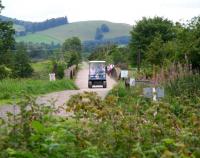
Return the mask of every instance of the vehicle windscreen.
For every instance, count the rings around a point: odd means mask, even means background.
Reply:
[[[89,71],[90,76],[94,76],[99,75],[97,76],[105,75],[105,64],[103,63],[90,63],[90,73]]]

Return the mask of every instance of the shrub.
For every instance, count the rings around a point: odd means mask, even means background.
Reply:
[[[63,64],[58,64],[57,69],[56,77],[59,79],[62,79],[64,77],[64,73],[65,67]]]
[[[10,74],[10,72],[11,70],[3,65],[0,65],[0,80],[1,80],[8,77]]]

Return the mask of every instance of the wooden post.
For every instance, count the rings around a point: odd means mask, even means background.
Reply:
[[[153,97],[153,101],[157,101],[157,95],[156,92],[157,94],[156,89],[154,86],[152,89]]]
[[[137,54],[137,60],[138,72],[140,72],[140,68],[141,60],[141,50],[139,50]]]

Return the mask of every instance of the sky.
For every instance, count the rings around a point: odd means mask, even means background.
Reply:
[[[200,15],[200,0],[2,0],[2,2],[5,7],[1,14],[9,17],[16,18],[22,20],[32,21],[36,22],[43,21],[47,19],[66,16],[68,17],[69,22],[83,21],[94,20],[105,20],[113,22],[121,23],[125,23],[133,25],[136,22],[142,19],[143,16],[147,17],[162,16],[171,20],[175,21],[184,22],[191,19],[192,17]]]

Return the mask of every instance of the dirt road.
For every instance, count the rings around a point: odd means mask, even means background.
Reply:
[[[107,88],[103,88],[100,86],[92,87],[94,88],[90,89],[88,87],[88,64],[85,62],[84,61],[81,67],[81,68],[77,74],[75,82],[79,89],[80,90],[69,90],[58,92],[51,93],[43,96],[39,99],[40,104],[41,103],[45,103],[49,100],[56,100],[56,105],[61,105],[67,102],[71,96],[76,94],[81,93],[85,91],[92,91],[97,92],[98,95],[103,99],[116,83],[113,79],[108,76],[107,77]]]
[[[92,91],[97,92],[98,95],[103,99],[116,83],[113,79],[108,76],[107,77],[107,88],[97,87],[93,87],[92,89],[88,89],[88,64],[85,62],[83,62],[79,71],[77,74],[75,82],[79,89],[80,90],[67,90],[65,91],[55,92],[48,94],[42,96],[38,98],[37,102],[41,104],[49,104],[49,101],[53,101],[54,100],[57,107],[66,103],[70,98],[73,95],[84,92],[85,91]],[[0,106],[0,117],[5,117],[7,111],[8,112],[13,112],[13,106],[9,105],[5,105],[7,106]],[[61,115],[65,115],[66,114],[65,111],[61,111],[59,114]],[[16,112],[20,111],[18,110],[20,109],[16,108]]]

